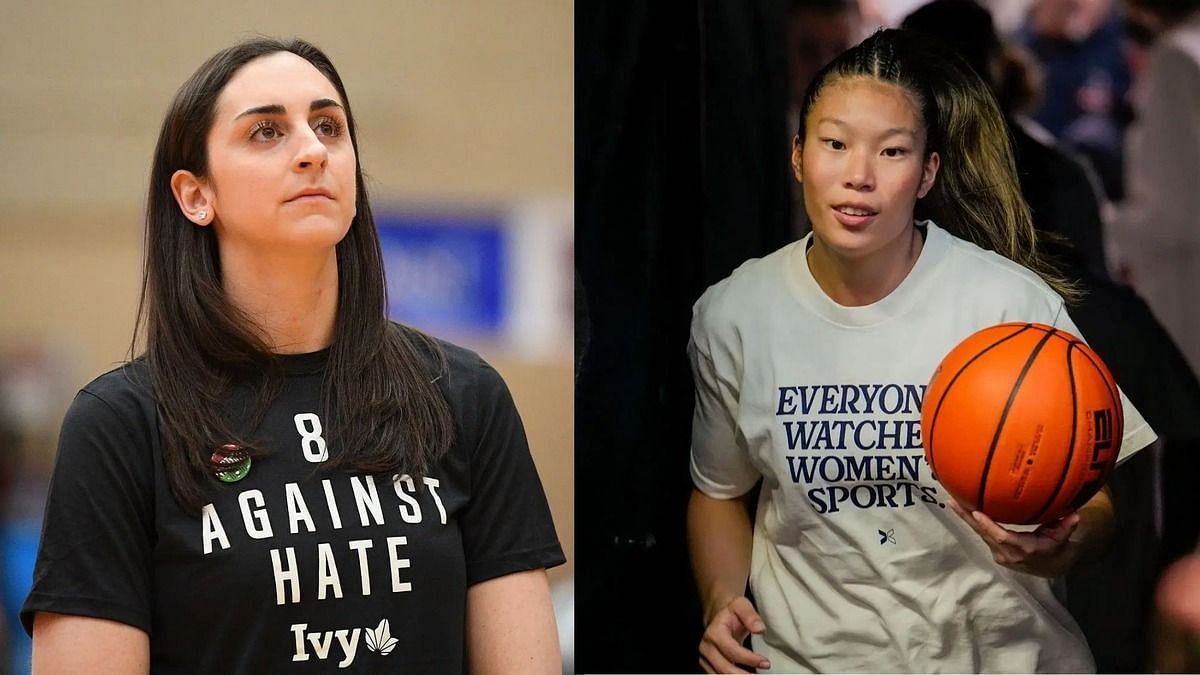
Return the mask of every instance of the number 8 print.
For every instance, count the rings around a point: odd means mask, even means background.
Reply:
[[[318,416],[314,413],[299,413],[294,416],[294,420],[297,431],[301,436],[303,453],[306,460],[313,463],[319,463],[328,459],[328,455],[325,441],[321,435],[322,427]]]

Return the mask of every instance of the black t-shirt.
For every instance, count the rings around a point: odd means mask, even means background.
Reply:
[[[440,382],[456,421],[454,445],[420,482],[405,476],[383,479],[320,468],[331,439],[324,437],[320,389],[327,352],[285,358],[286,382],[255,435],[271,453],[254,461],[243,480],[215,484],[214,498],[198,517],[184,512],[169,492],[155,406],[144,365],[138,361],[101,376],[80,391],[64,419],[32,588],[20,615],[28,632],[37,611],[101,617],[136,626],[150,634],[152,672],[375,672],[452,673],[465,671],[464,644],[466,590],[469,585],[513,572],[561,564],[564,560],[518,414],[502,378],[473,352],[444,344],[449,365]]]

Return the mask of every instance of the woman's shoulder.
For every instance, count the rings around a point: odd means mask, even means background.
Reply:
[[[1035,272],[993,251],[985,249],[969,241],[943,231],[949,240],[946,270],[953,278],[941,280],[944,285],[952,287],[955,293],[966,293],[1001,294],[1005,297],[1023,298],[1055,304],[1062,302],[1061,297]]]
[[[719,322],[732,321],[745,314],[753,315],[762,305],[775,306],[775,293],[786,293],[786,266],[789,256],[798,247],[803,247],[806,240],[798,240],[760,258],[752,258],[742,263],[726,277],[706,289],[693,306],[694,321],[699,325],[714,321]]]
[[[65,446],[78,454],[102,450],[101,455],[108,456],[146,457],[142,451],[154,445],[158,427],[157,414],[157,403],[152,393],[149,371],[143,360],[136,359],[120,365],[98,376],[79,390],[64,416],[60,436],[60,453]]]
[[[445,355],[447,375],[452,379],[471,380],[473,384],[478,385],[484,380],[500,378],[494,367],[482,356],[472,349],[435,337],[436,343]]]
[[[475,397],[483,390],[505,387],[503,379],[491,364],[479,354],[471,349],[441,338],[422,333],[410,327],[394,323],[397,328],[419,336],[415,341],[417,350],[431,375],[441,386],[451,402],[460,401],[465,397]]]
[[[154,408],[155,402],[149,369],[144,358],[140,357],[130,361],[123,363],[96,377],[80,389],[79,396],[86,395],[103,402],[113,408]]]

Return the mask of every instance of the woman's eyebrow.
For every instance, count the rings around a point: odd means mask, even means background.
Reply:
[[[236,120],[249,115],[264,114],[281,115],[286,113],[286,109],[283,105],[277,104],[267,104],[250,108],[238,114],[234,119]],[[332,107],[341,108],[344,107],[333,99],[325,98],[313,100],[310,106],[310,112]]]
[[[900,134],[904,134],[912,136],[916,136],[916,132],[912,129],[905,127],[895,127],[884,130],[880,134],[881,137],[890,136]],[[832,124],[844,128],[851,128],[850,124],[838,118],[824,117],[817,121],[817,124],[826,123]]]
[[[328,98],[321,98],[313,101],[310,105],[310,112],[314,112],[326,108],[335,107],[340,109],[344,107],[336,101]]]

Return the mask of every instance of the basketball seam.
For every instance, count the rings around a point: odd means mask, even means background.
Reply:
[[[1115,410],[1120,419],[1122,430],[1124,429],[1123,407],[1120,403],[1119,394],[1113,388],[1109,386],[1109,382],[1113,381],[1113,386],[1117,386],[1115,382],[1115,378],[1097,363],[1087,351],[1080,350],[1080,354],[1084,356],[1100,375]]]
[[[1054,503],[1061,491],[1062,487],[1070,468],[1075,449],[1076,435],[1078,424],[1078,412],[1076,384],[1074,378],[1074,371],[1071,356],[1076,344],[1072,343],[1068,345],[1066,356],[1068,376],[1070,384],[1072,413],[1071,418],[1072,422],[1070,438],[1066,456],[1060,476],[1050,497],[1043,507],[1036,514],[1032,520],[1036,522],[1041,519]]]
[[[1050,329],[1039,341],[1027,359],[1011,391],[995,430],[983,468],[983,472],[980,482],[976,507],[979,511],[984,511],[984,499],[986,491],[987,481],[991,463],[1008,414],[1019,390],[1030,368],[1044,346],[1056,329]]]
[[[929,426],[928,438],[924,440],[926,444],[927,458],[931,474],[937,475],[934,461],[935,456],[933,444],[937,420],[943,404],[960,375],[975,361],[991,350],[997,347],[1004,342],[1013,338],[1032,327],[1032,324],[1027,323],[1014,332],[997,340],[980,351],[963,364],[950,380],[938,401]]]
[[[1057,338],[1067,342],[1070,344],[1081,344],[1081,341],[1075,338],[1068,333],[1063,332],[1056,328],[1052,330],[1059,331],[1052,334]]]

